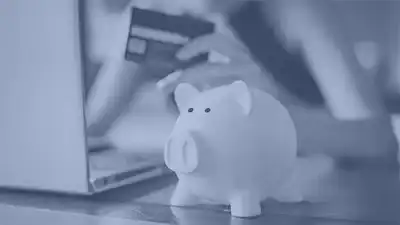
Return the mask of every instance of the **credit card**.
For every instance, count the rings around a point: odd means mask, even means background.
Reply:
[[[170,15],[145,9],[141,9],[133,7],[131,13],[131,17],[130,28],[126,46],[125,59],[131,61],[141,64],[142,63],[152,67],[159,67],[169,72],[186,68],[208,60],[208,53],[204,53],[189,60],[185,61],[178,60],[175,56],[177,51],[193,39],[214,32],[214,23],[184,15],[180,16],[174,15]]]

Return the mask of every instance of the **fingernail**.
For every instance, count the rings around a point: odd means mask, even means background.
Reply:
[[[156,87],[160,90],[164,90],[164,89],[166,85],[164,81],[162,80],[158,82],[157,81]]]
[[[175,72],[168,75],[168,76],[161,80],[157,82],[157,85],[158,89],[162,90],[166,92],[167,92],[171,91],[172,87],[177,83],[182,74],[182,71],[175,71]]]
[[[212,63],[218,63],[229,64],[231,60],[230,58],[226,56],[215,51],[211,51],[209,54],[209,61]]]
[[[163,84],[157,83],[157,87],[159,91],[160,91],[164,94],[168,95],[168,94],[172,93],[173,89],[171,86],[173,85],[169,84]]]
[[[185,53],[187,52],[181,51],[177,53],[176,57],[180,60],[187,60],[189,58],[188,54]]]
[[[170,89],[170,87],[172,83],[173,82],[164,81],[166,80],[162,80],[158,82],[157,83],[156,85],[158,89],[164,92],[168,92],[168,89]]]

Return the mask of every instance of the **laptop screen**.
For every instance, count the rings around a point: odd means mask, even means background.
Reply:
[[[78,1],[73,0],[65,1],[40,0],[36,1],[7,1],[0,1],[0,31],[2,35],[0,43],[0,139],[1,146],[0,157],[0,186],[27,189],[36,189],[62,192],[83,193],[88,192],[87,177],[87,165],[85,148],[84,117],[82,106],[82,92],[78,5]]]

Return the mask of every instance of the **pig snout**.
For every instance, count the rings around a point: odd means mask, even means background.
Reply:
[[[199,154],[198,150],[197,145],[192,135],[188,134],[181,134],[179,135],[174,135],[167,141],[164,152],[164,158],[166,166],[170,169],[176,172],[183,173],[190,173],[194,172],[197,167],[199,162],[198,158]]]

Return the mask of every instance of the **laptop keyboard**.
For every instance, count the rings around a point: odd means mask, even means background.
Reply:
[[[153,153],[123,152],[116,150],[108,150],[100,152],[93,153],[89,153],[90,166],[92,170],[97,170],[116,171],[127,170],[140,167],[151,165],[162,165],[164,162],[162,153]]]

